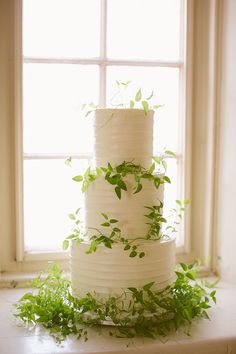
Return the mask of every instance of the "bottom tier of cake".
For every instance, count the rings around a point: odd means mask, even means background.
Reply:
[[[123,250],[122,246],[118,244],[114,245],[112,249],[107,248],[101,244],[95,252],[87,255],[86,252],[89,248],[89,244],[85,242],[80,244],[72,243],[71,252],[71,277],[73,293],[78,296],[83,296],[89,293],[95,293],[99,296],[104,297],[114,295],[120,295],[123,291],[129,287],[139,288],[151,282],[155,282],[152,289],[157,290],[163,289],[175,280],[175,275],[174,271],[175,265],[175,239],[171,238],[167,238],[160,241],[148,241],[139,246],[145,253],[145,257],[141,258],[137,257],[131,258],[128,252]]]

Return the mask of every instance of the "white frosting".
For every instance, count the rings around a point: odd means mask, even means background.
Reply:
[[[172,283],[174,279],[175,247],[175,239],[147,242],[140,245],[140,249],[145,252],[145,257],[141,258],[137,257],[131,258],[128,251],[124,251],[122,246],[117,244],[110,250],[101,244],[93,254],[85,254],[89,247],[89,243],[83,243],[78,245],[74,242],[71,249],[71,278],[75,294],[82,296],[89,292],[95,292],[101,295],[120,295],[127,287],[141,287],[150,282],[155,282],[153,290],[161,289]]]
[[[163,183],[158,189],[154,186],[153,182],[146,179],[141,179],[142,189],[139,193],[134,194],[135,186],[134,175],[130,175],[124,178],[124,180],[127,186],[127,191],[122,191],[121,199],[118,199],[114,190],[115,186],[107,182],[103,177],[99,177],[98,179],[91,183],[88,189],[85,193],[85,226],[100,229],[102,232],[107,233],[108,229],[100,226],[105,221],[101,214],[104,213],[110,217],[118,220],[117,227],[121,228],[121,233],[123,237],[130,238],[142,237],[146,236],[150,227],[147,223],[151,220],[144,216],[150,212],[144,207],[147,206],[159,205],[160,201],[163,201]]]
[[[163,289],[174,281],[175,247],[174,239],[163,239],[159,241],[147,241],[140,245],[137,251],[146,253],[142,259],[137,256],[133,258],[129,257],[129,251],[124,251],[124,246],[116,243],[110,250],[101,244],[93,254],[86,254],[90,244],[84,242],[80,244],[72,243],[71,254],[71,277],[74,294],[83,296],[90,292],[99,294],[104,297],[115,294],[119,295],[128,287],[141,287],[150,282],[155,282],[153,289]],[[146,168],[150,167],[153,150],[153,111],[149,111],[146,117],[143,110],[131,109],[102,109],[96,111],[94,127],[95,139],[95,167],[107,166],[108,161],[113,167],[126,161],[131,161]],[[141,180],[143,188],[139,193],[134,194],[134,176],[128,174],[124,179],[128,190],[123,192],[120,200],[114,190],[115,186],[107,182],[104,177],[100,177],[91,183],[85,194],[85,227],[90,228],[96,228],[107,234],[107,228],[102,228],[101,224],[104,220],[101,213],[105,213],[111,218],[117,219],[120,223],[114,224],[121,229],[121,235],[127,238],[137,238],[146,236],[150,226],[146,224],[149,220],[144,215],[149,213],[145,206],[159,205],[159,201],[163,201],[163,185],[156,189],[153,182],[145,179]]]
[[[95,140],[94,152],[95,150],[95,162],[96,166],[106,166],[108,161],[113,165],[117,165],[124,161],[132,161],[145,167],[149,167],[151,163],[151,159],[153,151],[153,111],[149,111],[145,117],[144,111],[139,109],[96,109],[94,128]]]

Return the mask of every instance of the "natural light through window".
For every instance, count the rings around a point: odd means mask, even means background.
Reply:
[[[184,17],[183,0],[23,0],[23,140],[24,162],[24,249],[26,253],[48,251],[53,252],[62,250],[62,242],[73,226],[67,215],[83,205],[83,196],[79,184],[72,181],[72,177],[83,172],[92,160],[93,146],[92,117],[85,118],[81,107],[83,103],[92,102],[110,107],[114,104],[112,100],[117,90],[116,81],[132,81],[129,91],[131,96],[141,87],[146,96],[154,90],[153,102],[163,105],[155,114],[154,135],[154,156],[166,149],[175,152],[177,157],[169,159],[167,174],[173,182],[165,190],[165,202],[168,208],[173,207],[176,199],[181,197],[182,193],[180,179],[183,173],[183,150],[182,133],[185,121],[181,108],[183,104],[183,78],[182,71],[184,67],[183,48],[184,28],[182,24]],[[72,166],[66,166],[65,161],[68,156],[72,156]],[[184,238],[179,236],[178,245],[183,244]]]

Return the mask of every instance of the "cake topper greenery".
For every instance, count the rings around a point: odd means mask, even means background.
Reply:
[[[149,110],[156,110],[163,106],[159,104],[152,104],[152,100],[154,96],[154,90],[145,97],[141,88],[140,88],[134,93],[134,97],[129,97],[127,91],[130,86],[132,82],[128,81],[124,82],[116,80],[117,90],[111,99],[110,103],[112,107],[117,108],[143,109],[145,115],[147,115]],[[87,117],[99,108],[99,106],[93,102],[82,104],[82,108],[85,112],[85,117]]]
[[[188,265],[181,263],[176,270],[176,279],[174,283],[159,291],[155,290],[155,283],[149,283],[140,288],[131,287],[127,289],[119,296],[111,296],[106,299],[101,299],[94,292],[82,297],[73,297],[70,281],[65,278],[61,269],[57,264],[53,264],[47,271],[40,274],[31,284],[36,291],[31,291],[27,293],[15,304],[16,310],[15,316],[31,327],[40,326],[48,330],[59,344],[70,335],[74,335],[78,339],[82,338],[87,342],[89,334],[89,328],[104,324],[108,320],[117,326],[109,328],[109,335],[126,338],[140,337],[160,338],[182,327],[189,333],[191,322],[196,318],[204,318],[209,319],[208,310],[216,300],[216,291],[212,289],[216,284],[210,284],[206,282],[196,280],[201,262],[198,260],[192,264]]]

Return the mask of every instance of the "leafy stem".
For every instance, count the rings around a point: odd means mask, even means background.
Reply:
[[[114,186],[115,193],[119,199],[121,199],[122,191],[127,191],[127,186],[125,181],[125,177],[129,175],[133,175],[135,184],[134,183],[133,192],[134,194],[139,193],[143,188],[142,181],[145,179],[151,181],[157,189],[162,183],[171,183],[169,177],[154,173],[156,165],[154,161],[148,169],[147,169],[138,164],[135,164],[131,161],[124,161],[124,162],[114,167],[108,162],[107,167],[98,167],[94,170],[89,167],[85,172],[84,175],[78,175],[72,178],[77,182],[82,182],[82,191],[85,192],[89,186],[90,182],[95,181],[98,177],[103,176],[108,183]]]
[[[188,327],[195,318],[205,318],[209,319],[208,310],[216,301],[216,291],[203,285],[196,280],[200,264],[199,259],[191,265],[181,263],[176,271],[176,281],[160,291],[155,290],[155,283],[151,282],[139,288],[133,287],[126,288],[120,295],[114,295],[104,299],[90,293],[83,297],[76,297],[72,295],[70,281],[66,279],[59,265],[54,264],[32,281],[32,285],[37,291],[27,293],[14,305],[17,311],[14,315],[28,325],[45,327],[59,344],[72,334],[78,339],[83,338],[86,342],[88,338],[88,329],[103,324],[105,320],[109,320],[118,325],[110,329],[110,335],[120,337],[149,337],[154,338],[167,335],[170,331]]]

